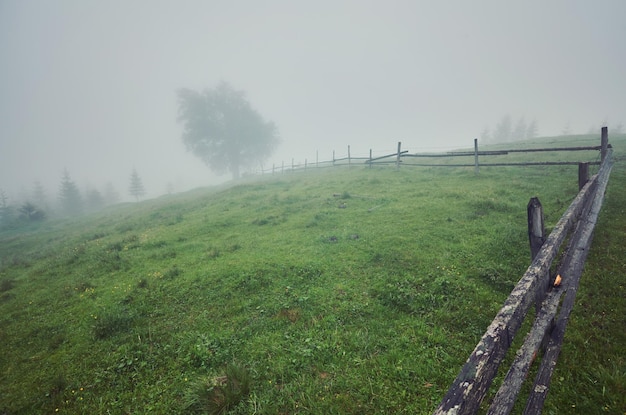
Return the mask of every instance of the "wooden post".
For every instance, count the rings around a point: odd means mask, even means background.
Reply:
[[[545,234],[544,217],[541,203],[538,198],[534,197],[530,199],[530,200],[527,206],[528,222],[528,233],[531,252],[531,260],[533,260],[541,248],[546,239]]]
[[[579,192],[583,187],[589,180],[589,165],[588,161],[583,163],[579,163],[578,166],[578,178]]]
[[[608,127],[604,126],[601,130],[601,162],[604,162],[607,154],[608,148]]]
[[[348,145],[348,163],[350,167],[351,165],[351,160],[350,145]]]
[[[545,234],[544,218],[542,206],[538,198],[532,197],[527,205],[528,225],[528,232],[531,254],[531,262],[533,261],[543,245],[546,239]],[[548,287],[547,284],[549,279],[547,278],[540,279],[545,282],[544,286],[537,289],[535,299],[535,309],[538,314],[543,300]]]
[[[478,151],[478,139],[474,139],[474,157],[475,167],[474,171],[477,176],[479,173]]]
[[[333,154],[332,161],[333,167],[335,164],[335,150],[333,150]]]
[[[398,170],[400,168],[401,156],[401,142],[398,142],[397,153],[397,157],[396,166]]]
[[[372,149],[370,149],[369,152],[369,168],[372,168]]]

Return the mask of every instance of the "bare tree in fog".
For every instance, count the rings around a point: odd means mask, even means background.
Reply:
[[[135,169],[133,169],[130,179],[129,193],[139,201],[139,198],[145,195],[146,192],[142,181],[139,175]]]
[[[72,181],[68,171],[64,170],[61,183],[59,195],[59,200],[63,214],[73,216],[83,214],[83,200],[77,185]]]
[[[241,168],[262,161],[271,155],[279,142],[277,128],[273,122],[266,122],[257,111],[252,108],[243,91],[236,90],[228,83],[222,82],[217,87],[200,92],[184,89],[178,90],[179,106],[179,120],[184,126],[182,138],[188,150],[197,156],[215,172],[221,174],[229,171],[235,179],[239,178]]]

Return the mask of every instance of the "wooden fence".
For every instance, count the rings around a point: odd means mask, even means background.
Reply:
[[[596,146],[564,147],[517,149],[511,149],[491,151],[479,151],[477,138],[474,142],[474,151],[454,151],[438,153],[410,153],[406,150],[402,150],[402,142],[397,142],[397,152],[374,157],[371,148],[369,152],[369,157],[356,157],[351,154],[351,146],[347,147],[347,157],[337,157],[333,149],[332,160],[319,161],[319,153],[317,152],[315,162],[310,163],[307,159],[302,163],[295,164],[294,158],[288,166],[284,162],[278,167],[275,163],[270,170],[261,170],[262,174],[269,173],[273,174],[306,170],[314,168],[361,165],[365,164],[370,167],[377,165],[395,165],[397,169],[401,166],[432,167],[474,167],[474,171],[478,174],[480,166],[527,166],[550,165],[578,165],[582,163],[589,165],[600,165],[599,161],[538,161],[506,162],[498,163],[481,161],[481,157],[504,156],[519,153],[556,152],[571,151],[587,151],[591,150],[600,151],[601,155],[605,155],[609,148],[608,135],[603,133],[601,137],[600,145]],[[436,159],[455,159],[458,158],[472,158],[472,162],[457,163],[449,162],[444,164],[433,162],[419,162],[415,160]]]
[[[601,162],[599,172],[583,184],[579,193],[546,239],[544,234],[541,204],[535,197],[528,204],[528,220],[529,238],[533,260],[469,357],[436,410],[435,415],[453,415],[475,414],[482,404],[495,376],[531,306],[535,304],[535,319],[521,346],[517,351],[508,372],[488,408],[487,415],[497,415],[509,414],[515,403],[532,364],[540,361],[538,371],[526,402],[524,414],[540,414],[549,389],[551,376],[556,364],[584,265],[591,243],[594,229],[602,204],[612,165],[611,150],[608,144],[608,134],[605,126],[602,130]]]

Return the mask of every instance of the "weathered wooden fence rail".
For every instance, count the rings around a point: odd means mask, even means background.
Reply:
[[[540,360],[537,356],[544,352],[535,381],[528,398],[524,414],[540,414],[549,389],[550,379],[560,351],[566,326],[573,307],[577,288],[591,243],[594,229],[602,204],[612,165],[610,148],[606,146],[608,138],[607,132],[604,127],[602,131],[604,149],[599,172],[587,181],[547,238],[542,237],[543,221],[540,204],[537,199],[531,199],[528,209],[529,235],[533,259],[531,264],[501,308],[450,387],[434,415],[452,415],[475,414],[480,407],[504,358],[508,351],[532,304],[536,305],[535,320],[522,345],[517,352],[507,374],[489,406],[488,415],[509,414],[517,399],[519,392],[533,362]],[[561,250],[564,240],[568,240],[567,246]]]

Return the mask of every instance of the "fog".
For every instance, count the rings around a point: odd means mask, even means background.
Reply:
[[[223,80],[244,91],[254,108],[278,126],[282,144],[266,165],[307,161],[331,159],[333,149],[342,155],[350,144],[353,155],[381,154],[395,151],[398,140],[410,152],[469,147],[485,128],[493,129],[503,116],[537,121],[538,135],[556,135],[566,130],[576,134],[626,122],[626,23],[626,2],[618,0],[499,1],[495,0],[453,1],[269,1],[43,0],[0,0],[0,186],[14,201],[31,193],[35,180],[43,184],[50,199],[56,198],[63,171],[67,170],[80,189],[102,189],[110,181],[124,199],[132,199],[127,190],[133,168],[142,177],[148,197],[218,183],[231,177],[217,177],[185,148],[181,140],[182,127],[177,121],[177,89],[184,87],[198,90],[211,87]]]

